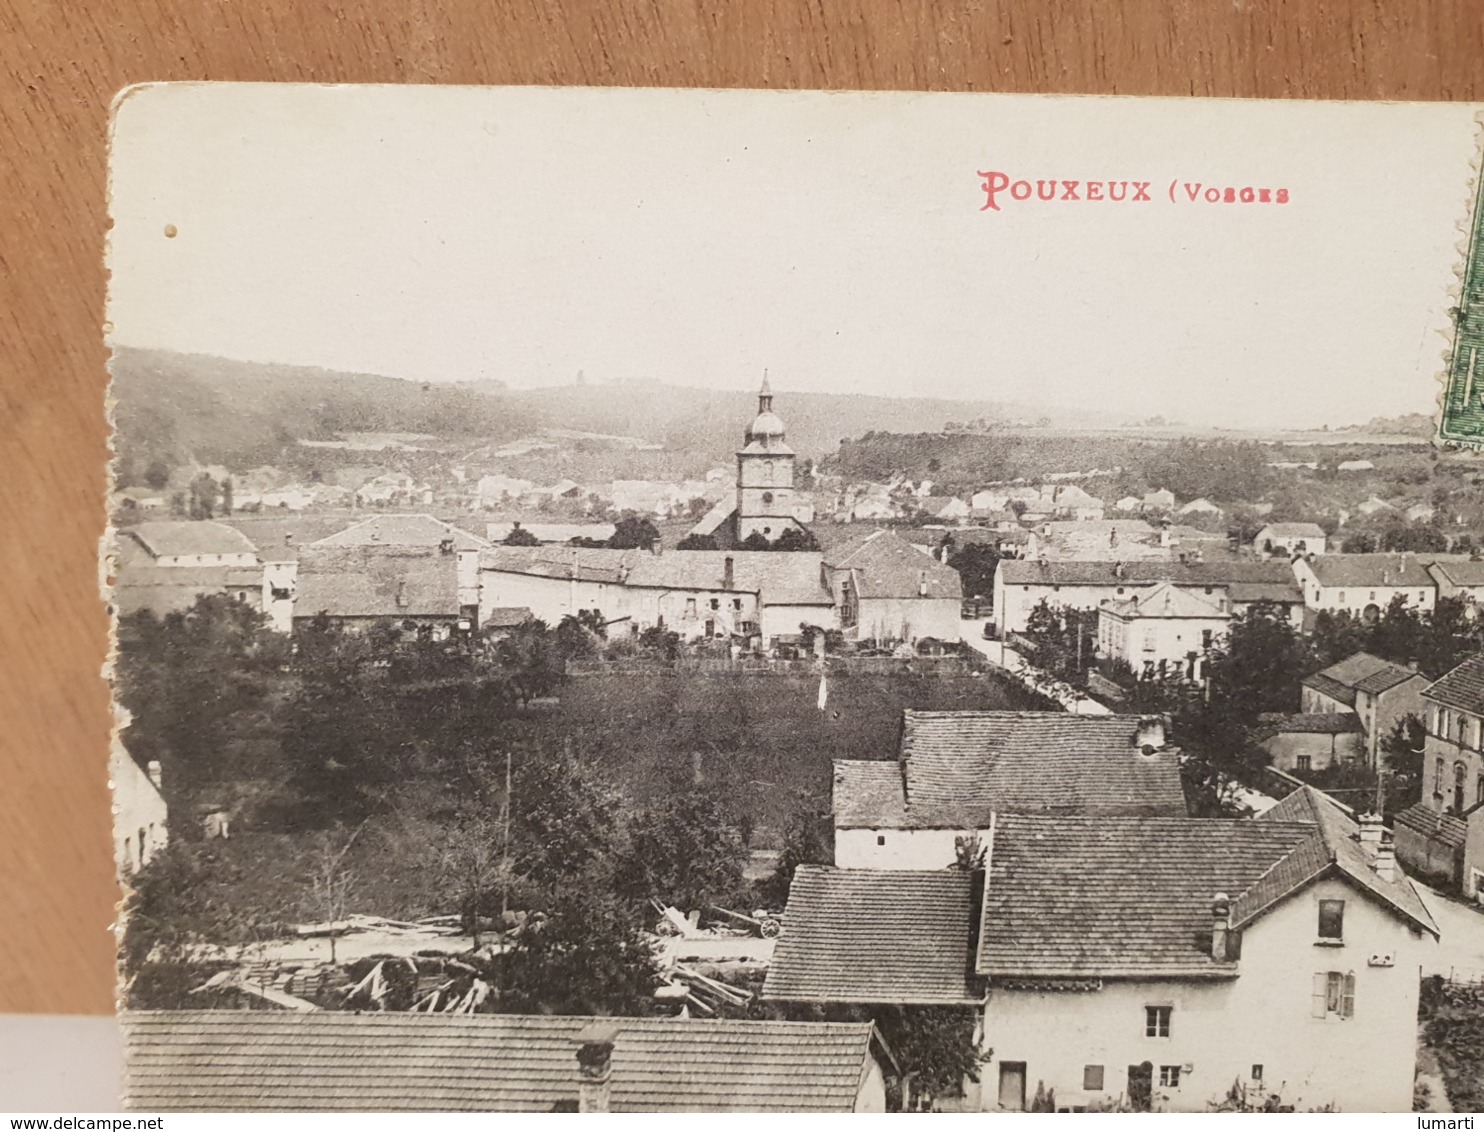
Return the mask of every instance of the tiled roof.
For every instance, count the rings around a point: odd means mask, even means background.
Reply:
[[[1227,584],[1228,597],[1235,606],[1261,602],[1302,604],[1303,600],[1302,592],[1296,581],[1291,578],[1287,581],[1263,582],[1234,582]]]
[[[1359,844],[1359,826],[1350,811],[1319,790],[1305,785],[1253,820],[1253,824],[1302,822],[1318,832],[1315,843],[1305,846],[1293,861],[1282,863],[1232,903],[1232,924],[1235,929],[1245,926],[1290,893],[1331,870],[1421,929],[1437,936],[1437,928],[1409,879],[1397,868],[1393,880],[1384,880],[1375,871],[1369,851]]]
[[[1102,608],[1121,618],[1194,619],[1216,620],[1229,618],[1229,613],[1214,602],[1171,583],[1161,583],[1129,600],[1108,603]]]
[[[1430,840],[1435,841],[1455,850],[1464,849],[1467,839],[1467,822],[1461,817],[1433,809],[1424,803],[1419,802],[1395,815],[1394,821],[1396,826],[1409,829]]]
[[[484,569],[566,580],[576,576],[577,580],[616,584],[622,575],[643,552],[635,550],[619,550],[600,548],[580,548],[555,546],[513,547],[498,546],[481,551],[479,558],[480,569]]]
[[[344,530],[351,525],[353,518],[347,515],[334,516],[309,513],[297,513],[286,516],[272,511],[263,514],[251,515],[236,514],[222,522],[241,532],[256,548],[260,559],[265,562],[297,561],[299,550],[303,547]]]
[[[978,972],[988,976],[1097,977],[1177,976],[1226,978],[1236,974],[1236,964],[1211,957],[1209,942],[1212,899],[1221,892],[1233,897],[1247,889],[1278,861],[1315,835],[1313,827],[1295,823],[1175,818],[1051,817],[1009,814],[999,816],[990,858],[977,961]]]
[[[1353,654],[1327,668],[1305,678],[1302,684],[1332,698],[1350,705],[1354,705],[1356,689],[1375,695],[1403,683],[1417,674],[1414,670],[1362,651]]]
[[[1318,524],[1306,522],[1282,522],[1265,525],[1258,533],[1257,540],[1274,537],[1279,538],[1324,539],[1325,535],[1323,530]]]
[[[256,555],[256,548],[242,533],[227,525],[211,521],[148,521],[122,529],[122,533],[131,536],[147,549],[152,557],[206,555]]]
[[[825,564],[833,570],[850,570],[859,595],[863,599],[902,598],[963,599],[962,585],[958,572],[919,550],[890,530],[878,530],[843,546],[831,549],[825,556]],[[921,591],[925,582],[926,594]]]
[[[1237,583],[1291,586],[1295,584],[1293,572],[1286,562],[1264,562],[1233,560],[1206,562],[1152,561],[1047,561],[1004,559],[997,565],[1007,585],[1066,585],[1137,586],[1169,581],[1182,586],[1229,586]]]
[[[968,984],[973,920],[971,875],[954,869],[933,872],[836,868],[803,864],[795,871],[784,920],[786,926],[775,948],[763,991],[763,998],[790,1001],[915,1004],[971,1003],[977,998]]]
[[[578,1036],[596,1021],[615,1026],[610,1108],[616,1112],[709,1111],[787,1112],[852,1111],[871,1054],[872,1024],[686,1019],[332,1012],[200,1011],[125,1014],[126,1108],[145,1111],[264,1111],[543,1112],[578,1101]]]
[[[1430,572],[1455,586],[1484,586],[1484,560],[1471,559],[1436,561],[1430,568]]]
[[[159,567],[132,561],[117,568],[112,600],[120,617],[146,609],[159,616],[188,609],[200,596],[240,589],[261,591],[263,567]]]
[[[1463,662],[1424,690],[1423,695],[1428,699],[1441,705],[1484,716],[1484,653]]]
[[[456,557],[432,547],[397,545],[350,547],[327,547],[322,543],[301,551],[294,614],[301,619],[324,613],[334,617],[370,617],[457,616],[460,612]]]
[[[1426,568],[1431,560],[1423,561],[1411,554],[1341,554],[1321,556],[1306,561],[1321,586],[1326,588],[1380,586],[1426,589],[1434,587],[1436,583]]]
[[[438,547],[443,540],[453,538],[455,550],[481,549],[490,545],[486,540],[427,514],[385,514],[371,517],[317,541],[314,545],[318,547],[338,547],[376,545]]]
[[[615,525],[611,523],[538,523],[492,522],[486,524],[486,536],[491,543],[501,543],[517,525],[543,543],[564,543],[574,538],[588,538],[596,540],[605,540],[611,538],[615,532]]]
[[[1278,734],[1333,734],[1362,733],[1363,729],[1359,717],[1352,712],[1333,712],[1329,713],[1263,713],[1258,716],[1257,736],[1268,738]]]
[[[1185,815],[1186,809],[1175,752],[1166,749],[1147,756],[1132,745],[1139,719],[1132,716],[1086,716],[1060,712],[920,711],[905,711],[900,755],[905,762],[907,825],[920,824],[926,817],[938,827],[959,826],[962,818],[974,819],[990,811],[1047,813]]]
[[[527,607],[492,607],[482,621],[482,625],[490,627],[503,628],[511,628],[521,625],[533,618],[532,610]]]
[[[729,592],[751,592],[759,594],[764,605],[831,605],[832,597],[823,584],[820,552],[746,551],[675,551],[659,555],[642,554],[634,562],[626,584],[635,587],[724,591],[726,561],[731,559],[734,579]]]

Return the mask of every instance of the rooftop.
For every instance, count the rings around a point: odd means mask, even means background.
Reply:
[[[1364,732],[1359,718],[1354,712],[1332,712],[1328,713],[1263,713],[1259,715],[1256,733],[1260,741],[1278,734],[1358,734]]]
[[[1422,561],[1410,553],[1396,554],[1346,554],[1321,556],[1305,560],[1321,586],[1329,588],[1350,586],[1360,588],[1371,586],[1414,588],[1433,588],[1436,583],[1426,568],[1432,560]]]
[[[1129,600],[1109,603],[1101,608],[1124,619],[1143,618],[1223,620],[1231,615],[1221,604],[1167,582],[1161,583]]]
[[[850,1003],[954,1004],[977,1001],[969,984],[973,899],[971,875],[957,870],[919,871],[853,869],[801,864],[794,874],[785,917],[788,927],[777,942],[762,996],[774,1000]]]
[[[1441,705],[1478,715],[1484,715],[1484,653],[1465,661],[1447,673],[1423,691],[1423,695],[1428,699]]]
[[[1267,524],[1258,533],[1257,539],[1268,538],[1324,539],[1325,535],[1323,530],[1318,524],[1307,522],[1281,522]]]
[[[1455,586],[1477,586],[1484,585],[1484,560],[1476,560],[1469,558],[1433,562],[1430,572]]]
[[[1354,706],[1356,691],[1379,694],[1399,685],[1418,675],[1415,670],[1362,651],[1353,654],[1325,669],[1304,678],[1302,685],[1350,706]]]
[[[202,1011],[129,1013],[122,1020],[126,1045],[126,1107],[148,1111],[262,1111],[547,1112],[577,1103],[577,1036],[598,1020],[590,1017],[346,1012]],[[871,1024],[648,1018],[602,1018],[617,1029],[612,1062],[611,1110],[615,1112],[706,1111],[819,1112],[852,1110],[868,1064],[874,1031]]]
[[[1006,585],[1095,585],[1099,586],[1148,585],[1168,581],[1183,586],[1267,585],[1296,588],[1293,572],[1285,561],[1266,562],[1233,560],[1202,562],[1159,561],[1046,561],[1005,559],[997,567]]]
[[[334,617],[375,617],[458,616],[460,608],[456,558],[434,547],[395,545],[338,547],[320,543],[301,551],[294,612],[296,617],[312,617],[321,613]]]
[[[1166,749],[1147,756],[1133,744],[1140,720],[1133,716],[1082,716],[1062,712],[904,711],[900,761],[836,761],[833,803],[836,828],[984,828],[992,812],[1023,812],[1184,816],[1186,807],[1175,751]]]
[[[248,538],[230,526],[212,521],[149,521],[121,529],[121,534],[130,536],[148,551],[152,557],[212,555],[256,555],[256,548]]]
[[[865,599],[904,598],[963,599],[962,585],[958,572],[912,545],[894,532],[882,529],[827,551],[823,562],[831,569],[852,571],[858,596]]]
[[[480,549],[489,545],[487,541],[469,532],[426,514],[387,514],[374,516],[353,524],[336,533],[320,539],[312,545],[319,547],[382,545],[438,547],[444,540],[452,538],[454,550]]]

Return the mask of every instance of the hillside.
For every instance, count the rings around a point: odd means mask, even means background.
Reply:
[[[120,347],[112,363],[121,480],[127,482],[151,463],[221,465],[237,470],[268,464],[304,467],[307,458],[299,440],[333,441],[349,433],[428,434],[434,447],[465,452],[558,428],[658,444],[659,451],[579,452],[596,446],[577,437],[564,440],[561,452],[526,461],[509,459],[511,473],[569,467],[567,457],[580,457],[566,474],[592,475],[592,463],[614,462],[613,474],[624,476],[691,474],[717,464],[728,465],[757,406],[753,392],[705,390],[638,380],[514,391],[497,382],[419,383],[391,377]],[[834,452],[842,440],[880,430],[936,432],[949,420],[1002,420],[1027,411],[1012,404],[804,392],[777,389],[777,410],[788,424],[790,445],[803,457],[817,459]],[[1076,424],[1076,414],[1059,414],[1058,423]],[[333,458],[317,451],[316,462]]]

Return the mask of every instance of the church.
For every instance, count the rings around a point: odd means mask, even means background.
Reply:
[[[774,544],[790,530],[808,533],[796,514],[798,505],[795,495],[795,453],[786,443],[784,422],[774,413],[772,391],[766,373],[758,397],[758,413],[746,429],[741,449],[737,453],[736,494],[719,502],[690,531],[691,537],[710,537],[720,550],[742,547],[753,534]]]

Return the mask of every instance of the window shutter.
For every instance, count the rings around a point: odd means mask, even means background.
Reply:
[[[1352,1018],[1354,1013],[1355,979],[1354,972],[1345,974],[1344,981],[1344,988],[1341,1013],[1343,1018]]]
[[[1314,974],[1312,988],[1312,1016],[1321,1019],[1327,1016],[1327,1001],[1328,977],[1326,972],[1319,972]]]

